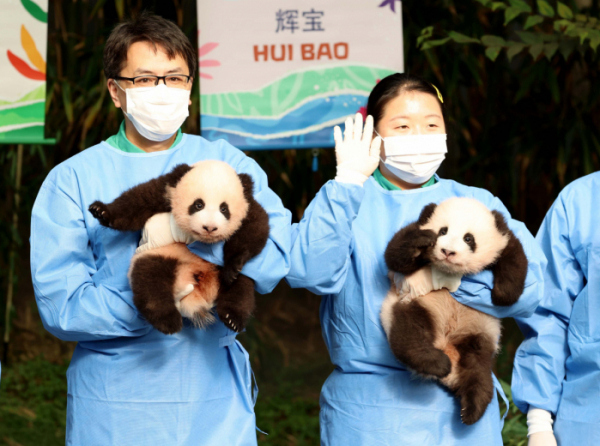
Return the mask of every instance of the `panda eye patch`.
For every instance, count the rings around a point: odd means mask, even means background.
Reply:
[[[472,252],[475,252],[476,246],[475,240],[474,236],[470,233],[466,233],[463,238],[464,242],[469,246]]]
[[[438,235],[441,236],[443,236],[447,234],[448,232],[448,228],[446,227],[442,227],[439,231]]]
[[[191,215],[195,213],[204,209],[205,205],[204,201],[202,199],[198,199],[194,201],[194,203],[188,208],[189,215]]]
[[[222,202],[220,206],[220,211],[224,216],[228,221],[230,218],[230,212],[228,204],[226,202]]]

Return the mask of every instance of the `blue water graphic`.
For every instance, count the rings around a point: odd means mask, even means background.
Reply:
[[[267,139],[261,139],[245,136],[240,136],[233,132],[239,132],[252,135],[269,135],[292,131],[296,131],[355,114],[362,107],[366,105],[367,97],[354,94],[348,95],[333,96],[326,98],[317,98],[292,111],[277,119],[228,118],[211,115],[201,115],[201,121],[202,135],[209,140],[224,139],[239,148],[249,150],[254,149],[333,147],[333,125],[314,132],[310,132],[300,135],[281,138]]]

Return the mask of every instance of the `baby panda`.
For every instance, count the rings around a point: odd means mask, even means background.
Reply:
[[[381,308],[381,320],[394,356],[419,376],[438,380],[460,398],[462,422],[471,425],[481,418],[493,397],[494,387],[491,370],[493,358],[498,351],[501,326],[498,319],[461,304],[450,295],[450,291],[457,291],[462,275],[476,274],[488,268],[494,275],[494,284],[491,296],[494,305],[510,306],[518,300],[524,289],[528,263],[522,245],[508,227],[506,220],[498,211],[491,211],[479,201],[469,198],[451,198],[438,205],[431,203],[423,209],[418,220],[397,232],[389,243],[385,253],[385,260],[392,278],[399,274],[408,278],[430,277],[430,292],[414,299],[401,292],[394,280]]]
[[[266,244],[269,236],[269,216],[253,196],[254,182],[248,174],[238,174],[226,162],[210,160],[199,162],[191,166],[184,164],[178,165],[169,173],[131,188],[109,204],[96,201],[88,209],[102,225],[121,231],[140,231],[154,215],[171,212],[172,217],[188,239],[208,243],[223,241],[224,266],[220,268],[191,253],[184,243],[176,243],[137,252],[132,259],[128,276],[133,293],[134,303],[140,312],[155,328],[166,334],[176,333],[182,329],[182,314],[200,327],[215,321],[210,312],[214,304],[221,320],[234,331],[242,331],[254,308],[254,281],[239,273],[246,262],[260,253]],[[193,284],[193,292],[188,293]]]

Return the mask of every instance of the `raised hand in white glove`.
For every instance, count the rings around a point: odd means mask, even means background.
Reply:
[[[151,249],[157,248],[174,243],[179,243],[190,244],[196,240],[192,237],[187,235],[177,225],[171,213],[161,213],[153,216],[147,221],[142,232],[142,236],[139,245],[135,253],[139,253]],[[176,292],[175,299],[175,303],[178,309],[180,301],[189,294],[194,291],[194,284],[190,283],[183,289]]]
[[[337,182],[361,185],[371,176],[378,166],[380,157],[381,138],[378,136],[372,139],[373,133],[373,120],[372,116],[367,116],[363,133],[363,119],[361,114],[357,113],[354,120],[350,117],[346,120],[345,125],[344,137],[342,137],[342,132],[339,126],[334,127],[334,139],[336,144],[335,148],[337,165],[337,173],[335,179]]]
[[[533,434],[529,436],[528,446],[557,446],[557,442],[555,437],[552,431],[544,431],[542,432],[538,432]]]

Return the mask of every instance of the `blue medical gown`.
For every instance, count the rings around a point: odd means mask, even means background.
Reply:
[[[238,171],[250,174],[255,182],[255,197],[270,216],[270,238],[263,252],[247,264],[241,272],[255,280],[257,292],[269,293],[289,269],[290,215],[276,195],[268,188],[266,175],[254,161],[224,141],[211,143],[197,136],[184,135],[180,144],[170,150],[145,154],[124,153],[103,142],[69,159],[51,171],[41,188],[33,209],[31,231],[31,268],[36,299],[43,323],[48,331],[62,340],[78,341],[68,372],[67,444],[88,446],[127,445],[256,445],[256,439],[250,363],[246,352],[231,332],[220,321],[201,331],[186,323],[181,332],[168,336],[157,331],[139,315],[134,305],[127,277],[129,265],[140,238],[140,232],[120,232],[100,225],[87,209],[94,200],[110,202],[131,187],[168,172],[177,164],[209,159],[224,160]],[[196,243],[190,246],[208,261],[222,264],[222,244],[206,246]]]
[[[496,394],[481,420],[469,427],[461,423],[459,401],[439,384],[414,378],[392,354],[379,315],[382,302],[390,287],[384,255],[388,242],[399,229],[417,220],[424,205],[457,196],[472,197],[510,217],[502,203],[485,190],[465,186],[442,178],[434,186],[406,191],[386,191],[371,177],[362,187],[329,181],[319,192],[306,211],[300,223],[292,227],[291,269],[286,279],[292,287],[302,287],[322,296],[320,315],[323,335],[335,369],[324,384],[321,395],[321,445],[328,446],[401,445],[405,446],[456,445],[501,445],[501,418]],[[521,241],[530,262],[524,294],[512,307],[496,307],[491,303],[492,273],[487,271],[476,276],[463,278],[461,287],[454,295],[459,302],[498,317],[527,316],[534,311],[540,299],[544,258],[534,239],[522,223],[509,219],[509,225]]]
[[[517,320],[526,338],[516,353],[512,382],[513,398],[520,410],[527,414],[530,406],[544,409],[556,415],[554,430],[560,446],[600,445],[600,184],[600,173],[594,173],[571,183],[560,194],[542,223],[537,238],[548,260],[548,266],[545,272],[544,295],[541,304],[532,317]]]

